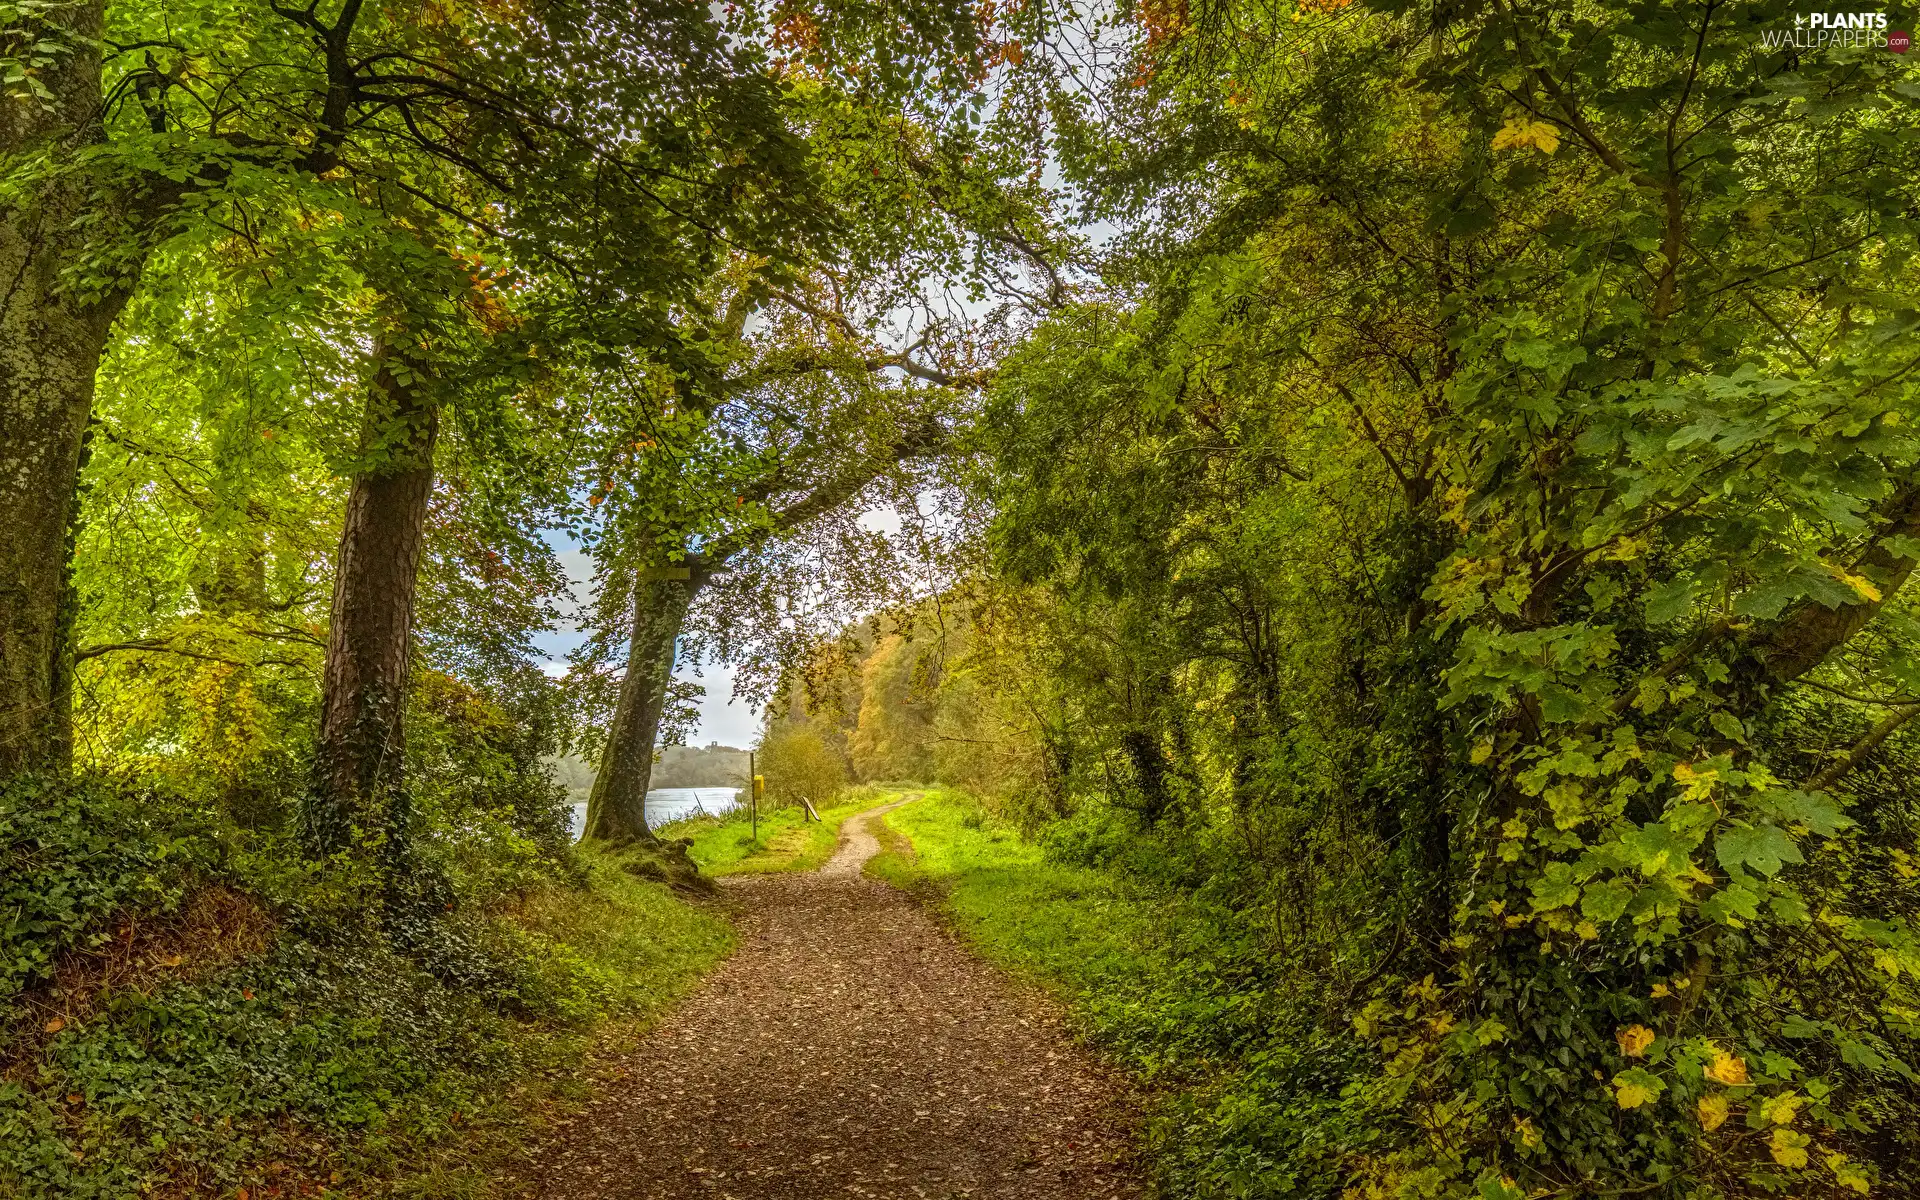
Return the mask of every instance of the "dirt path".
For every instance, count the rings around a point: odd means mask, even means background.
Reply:
[[[847,821],[835,857],[816,874],[733,877],[726,884],[742,910],[739,951],[621,1067],[622,1076],[545,1159],[541,1195],[552,1200],[678,1200],[683,1197],[784,1200],[831,1197],[1085,1199],[1143,1195],[1127,1164],[1127,1123],[1114,1082],[1069,1041],[1051,1018],[1017,996],[994,971],[960,948],[906,896],[859,873],[877,847],[867,813]]]

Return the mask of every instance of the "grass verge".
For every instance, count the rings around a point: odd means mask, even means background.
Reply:
[[[690,838],[689,855],[705,874],[715,876],[744,873],[797,872],[818,869],[833,855],[844,820],[887,801],[889,793],[873,788],[858,788],[842,794],[837,804],[820,810],[821,822],[808,821],[800,808],[784,808],[761,812],[756,839],[748,813],[737,808],[719,816],[701,816],[665,825],[658,832],[664,838]]]
[[[868,862],[867,873],[904,889],[938,897],[951,922],[992,961],[1004,968],[1083,1001],[1122,979],[1138,978],[1147,968],[1145,956],[1158,934],[1147,902],[1104,873],[1048,862],[1041,848],[1026,841],[967,796],[949,791],[934,791],[885,815],[880,821],[883,851]]]
[[[1340,1146],[1365,1136],[1339,1098],[1355,1068],[1354,1051],[1287,1018],[1304,1006],[1263,981],[1269,951],[1230,906],[1116,866],[1076,864],[1071,847],[1033,844],[964,793],[934,792],[883,817],[892,836],[867,871],[936,905],[960,935],[995,964],[1063,999],[1086,1038],[1152,1093],[1145,1145],[1163,1194],[1198,1200],[1243,1200],[1248,1196],[1336,1197],[1342,1187]]]

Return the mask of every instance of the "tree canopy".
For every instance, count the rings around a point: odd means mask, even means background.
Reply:
[[[645,808],[660,747],[691,732],[689,665],[726,663],[768,715],[761,747],[772,799],[825,803],[844,783],[918,779],[959,788],[1050,857],[1156,899],[1177,971],[1102,1012],[1113,1041],[1169,1081],[1153,1152],[1169,1196],[1458,1197],[1913,1194],[1920,1169],[1919,629],[1907,585],[1920,559],[1920,78],[1897,19],[1812,23],[1784,1],[1132,0],[1101,5],[905,3],[155,4],[18,2],[6,14],[0,130],[0,744],[0,992],[11,1066],[0,1078],[0,1186],[62,1196],[237,1185],[282,1159],[319,1179],[394,1121],[430,1143],[435,1087],[489,1054],[462,1023],[585,1019],[616,990],[555,915],[569,895],[665,921],[644,879],[700,888],[682,842],[657,840]],[[579,847],[552,760],[571,753],[597,768]],[[368,1082],[214,1102],[223,1062],[267,1095],[282,1075]],[[348,1038],[359,1067],[312,1057],[374,1011],[414,1030]],[[201,974],[155,968],[196,938],[215,948]],[[563,668],[536,647],[570,620],[580,635]],[[560,551],[578,545],[595,575],[578,595]]]

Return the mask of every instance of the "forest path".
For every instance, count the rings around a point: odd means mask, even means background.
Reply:
[[[540,1195],[555,1200],[807,1200],[827,1196],[943,1200],[957,1197],[1058,1200],[1141,1196],[1144,1190],[1127,1164],[1131,1139],[1118,1084],[1069,1039],[1057,1021],[960,946],[908,897],[860,872],[879,845],[868,824],[897,803],[848,819],[833,860],[816,873],[730,877],[722,882],[739,909],[740,946],[732,958],[621,1063],[612,1082],[545,1159]]]

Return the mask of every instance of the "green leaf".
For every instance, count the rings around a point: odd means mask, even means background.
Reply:
[[[1683,869],[1698,840],[1659,822],[1650,822],[1621,839],[1620,846],[1628,863],[1639,868],[1644,875],[1652,876],[1663,871]]]
[[[1782,789],[1762,793],[1753,800],[1754,807],[1790,823],[1804,824],[1816,834],[1825,837],[1835,836],[1857,823],[1842,812],[1837,802],[1825,793]]]
[[[1542,912],[1571,906],[1580,900],[1580,888],[1574,880],[1572,867],[1568,863],[1556,861],[1548,863],[1542,876],[1531,881],[1532,905],[1535,911]]]
[[[1587,885],[1581,905],[1582,915],[1597,922],[1614,920],[1623,914],[1633,894],[1632,889],[1619,881],[1609,881]]]
[[[1721,865],[1731,871],[1749,867],[1762,875],[1773,876],[1787,863],[1797,864],[1804,861],[1799,848],[1785,830],[1773,825],[1757,825],[1744,828],[1732,828],[1720,834],[1715,843],[1716,855]]]

